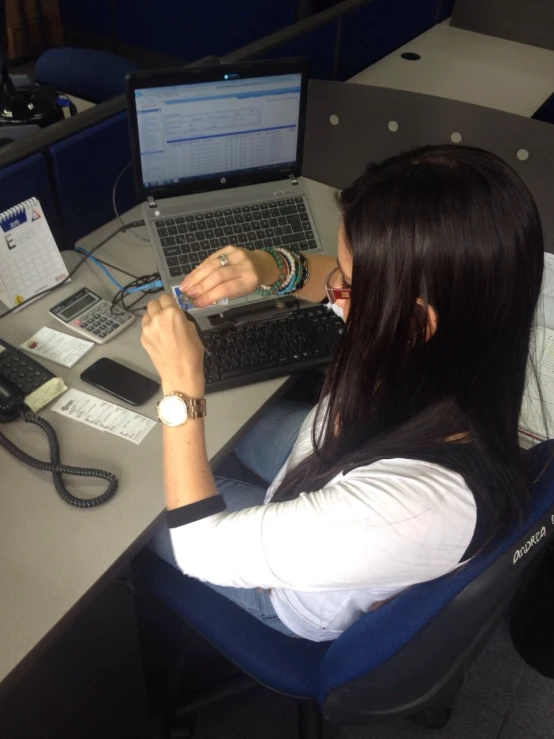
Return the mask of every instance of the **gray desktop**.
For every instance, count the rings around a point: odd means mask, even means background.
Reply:
[[[55,677],[56,660],[51,657],[76,624],[82,624],[102,593],[123,587],[126,566],[159,526],[164,510],[161,469],[161,433],[156,427],[139,447],[63,418],[46,408],[44,415],[59,432],[63,459],[75,464],[105,467],[120,477],[120,490],[108,505],[86,512],[67,507],[54,492],[50,476],[24,466],[2,454],[0,549],[2,564],[0,572],[0,620],[3,626],[0,648],[0,731],[11,737],[26,736],[22,732],[38,721],[41,714],[14,710],[34,700],[39,672],[44,686]],[[551,166],[554,159],[554,142],[549,125],[478,106],[417,94],[350,84],[312,81],[308,94],[306,143],[303,176],[325,252],[335,254],[338,217],[331,187],[343,187],[359,174],[367,161],[380,159],[418,145],[450,141],[454,131],[462,135],[462,142],[487,148],[508,160],[526,180],[540,207],[548,251],[554,251]],[[224,455],[244,428],[285,389],[287,381],[283,378],[210,395],[206,431],[209,458],[214,463]],[[113,290],[93,265],[87,263],[55,297],[42,299],[2,321],[2,336],[17,347],[43,325],[58,326],[47,314],[47,309],[82,285],[110,298]],[[99,252],[111,264],[139,275],[152,271],[154,264],[152,248],[127,234],[114,239]],[[116,341],[94,349],[94,358],[107,355],[151,376],[154,371],[140,345],[138,322]],[[15,443],[36,454],[46,454],[41,432],[12,423],[6,432]],[[97,674],[113,674],[119,692],[127,680],[110,657],[108,629],[95,643],[104,660]],[[93,662],[81,643],[88,632],[82,627],[72,643],[75,665],[93,671]],[[91,357],[67,371],[45,361],[45,365],[63,375],[68,385],[82,389],[79,375]],[[90,248],[114,228],[109,223],[80,242]],[[139,410],[155,419],[155,398]],[[64,673],[67,691],[71,685],[69,666]],[[69,252],[65,257],[71,266],[78,257]],[[64,706],[61,692],[56,705]],[[137,210],[125,217],[137,218]]]

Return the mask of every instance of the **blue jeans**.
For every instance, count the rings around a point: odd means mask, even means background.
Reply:
[[[243,436],[234,449],[235,454],[242,463],[269,485],[274,479],[289,455],[298,435],[300,428],[311,408],[307,405],[289,402],[282,402],[270,408],[248,433]],[[268,591],[257,588],[237,588],[204,583],[234,602],[271,627],[288,635],[295,635],[278,617],[271,602]],[[263,504],[267,488],[232,479],[216,477],[215,482],[220,493],[224,498],[229,512]],[[174,566],[176,565],[168,529],[159,532],[150,543],[150,547],[161,557]]]

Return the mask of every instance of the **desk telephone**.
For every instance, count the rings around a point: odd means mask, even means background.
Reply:
[[[0,423],[7,423],[21,419],[26,423],[31,423],[40,427],[46,434],[50,448],[50,462],[44,462],[33,457],[16,447],[4,434],[0,433],[0,446],[17,459],[38,470],[51,472],[56,490],[62,499],[70,505],[81,508],[91,508],[103,504],[113,497],[118,487],[117,477],[109,472],[99,469],[75,467],[61,464],[59,443],[53,427],[43,418],[32,412],[25,402],[26,396],[54,377],[52,373],[33,359],[0,338]],[[108,481],[108,487],[103,493],[93,498],[84,499],[75,496],[68,491],[63,482],[62,474],[102,478]]]

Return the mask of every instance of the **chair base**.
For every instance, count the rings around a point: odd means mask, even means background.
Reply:
[[[177,706],[174,711],[175,718],[179,721],[188,720],[203,709],[211,706],[229,698],[243,694],[259,687],[258,683],[248,676],[240,673],[239,675],[219,683],[205,690],[199,692],[192,696],[188,696],[187,701]]]
[[[167,739],[193,739],[194,731],[194,725],[190,724],[192,725],[179,727],[180,728],[171,729],[167,735]]]
[[[160,735],[158,739],[193,739],[195,718],[199,711],[229,697],[242,694],[259,686],[253,679],[245,675],[237,675],[236,677],[222,682],[209,689],[199,692],[194,696],[189,696],[187,701],[176,706],[169,721],[170,726]],[[437,705],[428,707],[405,719],[424,729],[438,730],[446,726],[452,715],[452,703],[460,683],[456,680],[456,691],[452,687]],[[318,704],[313,701],[298,701],[298,739],[323,739],[324,720]],[[325,722],[329,728],[331,725]]]
[[[233,696],[240,695],[258,687],[257,682],[245,675],[237,675],[236,677],[225,680],[207,689],[200,691],[193,695],[188,697],[186,701],[173,706],[169,705],[169,713],[163,719],[161,725],[161,734],[155,739],[192,739],[197,716],[201,710]]]
[[[306,702],[302,701],[298,703],[298,733],[299,739],[322,739],[323,735],[323,721],[320,709],[317,703],[310,701]]]
[[[452,706],[460,689],[463,682],[463,674],[455,677],[445,686],[435,700],[424,708],[412,715],[407,717],[409,721],[424,729],[438,730],[444,727],[450,720],[452,713]]]
[[[167,718],[165,728],[161,728],[161,732],[155,739],[192,739],[194,731],[194,725],[198,712],[227,698],[242,694],[260,685],[246,675],[239,675],[187,698],[186,702],[179,703]],[[323,739],[323,718],[318,704],[313,701],[298,701],[298,739]]]
[[[409,717],[409,720],[413,723],[422,728],[436,730],[443,728],[450,720],[452,713],[451,707],[442,707],[438,708],[429,708],[416,715]]]

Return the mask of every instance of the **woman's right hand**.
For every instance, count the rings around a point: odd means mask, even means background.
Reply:
[[[261,284],[271,285],[275,283],[279,277],[279,270],[274,258],[267,252],[263,250],[250,251],[240,247],[226,246],[212,254],[206,259],[184,279],[180,286],[180,290],[190,299],[196,307],[206,307],[224,298],[234,298],[243,296],[254,291]],[[219,258],[223,254],[229,261],[224,267]]]

